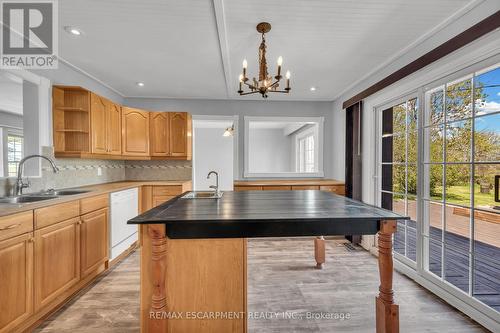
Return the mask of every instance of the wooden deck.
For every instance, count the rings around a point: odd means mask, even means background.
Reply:
[[[500,312],[500,248],[494,245],[475,240],[474,245],[475,251],[474,262],[473,279],[474,283],[472,293],[475,298],[483,302],[494,309]],[[447,231],[445,232],[444,261],[444,279],[464,291],[469,292],[469,272],[470,260],[469,247],[470,241],[468,237]],[[441,277],[442,271],[443,259],[442,255],[443,245],[441,241],[442,237],[442,229],[431,226],[430,231],[430,255],[429,270],[436,275]],[[408,227],[407,240],[408,244],[406,256],[412,260],[416,260],[416,223],[413,221],[408,221]],[[395,251],[404,255],[404,237],[403,233],[399,232],[395,236]],[[490,235],[490,237],[496,236],[498,240],[500,234]]]

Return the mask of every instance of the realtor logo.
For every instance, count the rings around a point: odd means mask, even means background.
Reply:
[[[57,68],[57,56],[58,44],[57,31],[58,27],[57,20],[57,0],[36,0],[24,1],[0,0],[1,16],[1,31],[0,68],[11,68],[44,69]]]

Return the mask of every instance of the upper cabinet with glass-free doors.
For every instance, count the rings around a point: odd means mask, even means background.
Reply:
[[[192,154],[191,145],[192,122],[190,114],[185,112],[150,112],[150,154],[153,159],[167,157],[174,159],[190,159]]]
[[[191,160],[191,115],[185,112],[152,112],[135,108],[124,107],[81,87],[59,86],[54,86],[52,90],[53,94],[53,132],[55,156],[60,157],[94,158],[105,159],[137,159],[141,160],[160,159],[170,159]]]

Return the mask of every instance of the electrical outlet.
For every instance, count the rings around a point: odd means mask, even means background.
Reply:
[[[97,174],[98,176],[102,176],[102,169],[103,168],[99,167],[97,169]]]

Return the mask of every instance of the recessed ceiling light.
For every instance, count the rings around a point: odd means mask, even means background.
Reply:
[[[67,27],[64,27],[65,31],[75,36],[80,36],[84,33],[79,29],[74,27],[69,26],[65,26]]]
[[[137,84],[136,82],[137,86],[142,87],[145,85],[143,82],[137,82]]]
[[[310,91],[316,91],[316,87],[312,86],[310,89]]]

